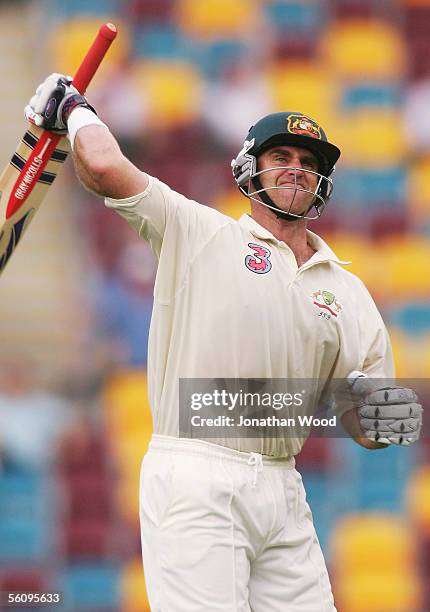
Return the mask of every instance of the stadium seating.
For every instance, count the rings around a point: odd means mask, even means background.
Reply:
[[[122,612],[150,612],[150,608],[148,602],[142,566],[142,560],[139,558],[135,558],[125,565],[121,578],[121,592]]]
[[[151,129],[170,129],[190,124],[198,118],[200,100],[202,92],[202,82],[200,74],[190,63],[178,61],[140,61],[135,63],[131,71],[131,76],[137,87],[141,90],[151,117]]]
[[[123,516],[133,524],[138,521],[138,504],[140,469],[142,458],[147,449],[152,432],[152,420],[147,399],[147,381],[144,373],[141,369],[119,372],[109,380],[105,388],[105,416],[113,454],[116,460],[120,476],[118,495],[119,509]]]
[[[0,563],[25,562],[44,562],[54,550],[55,534],[50,528],[53,516],[50,510],[52,499],[52,491],[47,482],[41,475],[28,472],[17,471],[0,475]]]
[[[385,21],[375,20],[345,19],[345,20],[332,23],[323,33],[321,39],[321,48],[328,65],[337,77],[346,81],[359,79],[368,80],[372,79],[385,80],[396,80],[402,76],[405,64],[405,44],[398,30]]]
[[[390,338],[393,351],[396,370],[396,375],[401,378],[421,376],[423,362],[422,355],[419,354],[416,339],[410,337],[401,329],[393,325],[389,325]]]
[[[340,259],[352,262],[345,268],[362,278],[364,282],[370,286],[375,286],[375,279],[372,273],[373,269],[374,261],[376,257],[376,250],[374,245],[364,236],[350,232],[344,232],[338,231],[333,235],[329,241],[331,247]]]
[[[174,23],[174,7],[176,0],[143,0],[128,0],[130,1],[123,6],[123,15],[132,23],[139,28],[148,24],[155,24],[162,25]]]
[[[333,7],[332,5],[333,17],[336,21],[342,21],[345,19],[368,19],[380,15],[380,10],[381,5],[379,0],[333,0]]]
[[[149,408],[148,399],[147,379],[145,370],[141,369],[130,369],[117,372],[108,380],[104,390],[105,410],[106,420],[107,426],[112,433],[112,437],[114,437],[114,432],[123,435],[145,433],[152,423],[152,419]]]
[[[430,47],[427,33],[428,34],[430,22],[430,5],[424,0],[411,1],[405,0],[404,23],[404,35],[408,45],[408,74],[411,79],[416,79],[428,76],[430,65],[430,55],[429,51]]]
[[[120,7],[120,0],[67,0],[67,2],[52,2],[53,14],[64,20],[68,20],[77,16],[88,15],[102,17],[117,15]]]
[[[235,219],[239,219],[242,215],[250,212],[250,208],[249,201],[241,194],[237,188],[233,187],[225,191],[224,191],[217,195],[213,202],[214,207],[224,214],[225,214]]]
[[[352,575],[336,580],[335,599],[341,611],[350,612],[405,612],[422,612],[423,594],[416,575],[412,571],[397,573],[391,576],[383,571],[373,571],[358,576]]]
[[[388,325],[399,378],[430,377],[430,273],[430,156],[425,143],[420,147],[404,130],[403,94],[418,79],[430,75],[430,0],[403,0],[396,4],[377,0],[334,0],[330,2],[281,0],[64,0],[39,5],[49,47],[46,54],[53,70],[73,74],[102,20],[113,20],[121,31],[94,83],[103,100],[112,93],[113,73],[129,74],[141,97],[145,123],[121,143],[126,154],[135,155],[135,162],[181,191],[236,218],[249,211],[249,203],[232,184],[228,164],[233,154],[222,138],[202,124],[203,104],[215,104],[227,125],[226,99],[204,96],[207,86],[233,73],[234,60],[241,59],[268,77],[273,110],[297,109],[318,120],[343,153],[334,175],[335,193],[327,211],[312,227],[324,237],[340,258],[353,261],[347,269],[359,275],[370,289]],[[138,501],[140,464],[152,432],[145,371],[121,371],[108,379],[96,427],[86,422],[79,434],[66,440],[58,453],[54,486],[52,474],[0,474],[0,590],[42,590],[55,585],[65,592],[67,612],[149,612],[139,552]],[[299,461],[320,541],[329,562],[339,612],[423,612],[430,609],[430,592],[422,599],[430,569],[430,445],[427,439],[415,447],[370,453],[349,440],[309,441]],[[117,255],[132,233],[110,213],[96,214],[92,201],[81,218],[87,222],[91,215],[106,261],[94,274],[115,274]],[[20,40],[6,35],[17,27],[2,19],[2,36],[8,74],[14,74],[7,51]],[[28,335],[25,327],[24,348],[39,347],[40,330]],[[23,70],[21,90],[27,92],[28,76]],[[6,3],[21,13],[25,2],[11,3]],[[416,555],[417,544],[421,559],[421,585]],[[409,118],[422,130],[419,113]],[[10,332],[13,350],[18,340],[14,328]],[[121,88],[117,88],[118,115],[121,111]],[[107,435],[95,433],[102,420]],[[422,536],[418,543],[412,539],[413,528]],[[85,251],[85,235],[76,236]],[[45,310],[45,301],[31,310]],[[65,181],[64,193],[74,193]],[[82,308],[86,313],[92,294]],[[76,334],[73,327],[64,336]]]
[[[404,205],[406,190],[406,181],[407,175],[406,170],[403,166],[371,167],[364,168],[342,166],[336,174],[336,189],[332,200],[341,204],[343,214],[348,209],[354,208],[362,215],[371,211],[385,209],[387,213],[394,209],[401,209]]]
[[[168,26],[157,24],[155,25],[143,25],[135,31],[133,39],[133,52],[136,58],[142,58],[148,60],[161,60],[176,61],[180,60],[191,61],[197,53],[195,49],[197,45],[192,41],[181,35],[177,28],[171,25]]]
[[[194,62],[206,79],[213,80],[222,76],[224,72],[229,70],[232,65],[236,62],[245,59],[249,50],[244,42],[239,39],[223,37],[225,38],[218,38],[212,41],[206,41],[203,43],[197,44],[194,50]]]
[[[398,111],[393,107],[386,107],[382,105],[375,108],[364,106],[356,107],[343,115],[343,122],[344,134],[340,138],[339,145],[343,152],[342,161],[352,166],[358,166],[370,168],[385,168],[389,171],[402,163],[405,152],[405,139],[399,127],[401,119]],[[405,199],[405,192],[400,196]],[[387,193],[387,200],[391,197]],[[386,190],[385,185],[381,188]]]
[[[346,111],[350,111],[365,108],[373,109],[377,114],[385,109],[389,111],[400,106],[401,98],[401,86],[395,81],[386,83],[372,82],[359,82],[345,85],[342,95],[341,106]]]
[[[318,34],[325,21],[326,15],[320,2],[313,0],[304,3],[296,0],[270,0],[265,2],[263,8],[264,14],[273,28],[286,37],[313,37]]]
[[[426,463],[419,466],[413,471],[407,486],[406,495],[407,504],[409,515],[417,529],[428,539],[430,538],[430,464]]]
[[[338,92],[338,84],[334,81],[321,64],[314,62],[293,61],[295,62],[280,61],[269,65],[267,72],[269,83],[271,88],[274,110],[288,109],[305,113],[320,123],[331,138],[335,140],[334,131],[335,118],[332,113],[336,107]]]
[[[52,67],[57,72],[73,75],[85,55],[97,32],[104,19],[100,16],[96,17],[90,16],[77,16],[72,19],[60,22],[52,31],[49,42],[50,50],[49,58],[55,58],[55,63]],[[129,52],[130,39],[127,25],[117,18],[114,23],[121,32],[104,60],[103,69],[97,79],[100,86],[100,79],[105,79],[110,70],[125,60]],[[106,21],[110,21],[107,15]],[[67,2],[62,4],[67,5]]]
[[[60,585],[64,593],[64,599],[68,612],[76,612],[81,611],[90,612],[94,611],[113,612],[118,612],[120,604],[120,569],[116,563],[86,562],[88,563],[77,563],[66,566],[61,574]]]
[[[240,36],[250,32],[257,25],[258,5],[254,0],[236,0],[233,4],[228,0],[206,0],[202,2],[198,0],[177,0],[176,7],[177,22],[184,33],[188,36],[207,39],[228,36]]]
[[[430,332],[430,304],[427,302],[410,302],[399,307],[392,309],[390,316],[390,320],[393,324],[402,328],[405,332],[411,336],[415,335],[418,337]]]
[[[425,155],[414,159],[408,174],[408,212],[411,216],[415,224],[417,231],[420,231],[423,226],[423,222],[430,220],[430,155]]]
[[[380,513],[374,514],[368,513],[360,515],[351,515],[339,520],[333,532],[331,558],[332,567],[335,578],[335,597],[341,610],[352,612],[398,612],[420,610],[422,603],[422,590],[416,571],[416,543],[408,526],[399,518],[394,515]]]
[[[424,300],[429,296],[430,278],[426,270],[430,255],[430,243],[424,238],[416,237],[412,235],[404,238],[395,237],[387,238],[380,246],[380,254],[386,266],[386,275],[380,279],[386,292],[396,296],[396,301],[412,301],[420,298]]]
[[[407,572],[415,560],[416,550],[416,542],[402,519],[394,515],[383,513],[365,513],[363,514],[352,514],[338,521],[333,534],[332,545],[332,561],[335,572],[346,575],[353,572],[362,573],[369,573],[379,567],[388,575],[390,573]]]

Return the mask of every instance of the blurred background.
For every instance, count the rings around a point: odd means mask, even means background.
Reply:
[[[0,0],[1,168],[8,162],[24,129],[23,108],[39,82],[51,71],[73,73],[102,21],[114,21],[121,32],[88,92],[91,102],[119,140],[125,153],[138,165],[192,198],[238,218],[249,206],[233,184],[229,166],[253,121],[270,112],[284,110],[303,111],[323,125],[331,140],[342,148],[342,158],[335,171],[335,194],[322,218],[312,226],[368,285],[390,330],[399,378],[427,379],[430,367],[430,0]],[[155,262],[145,243],[138,240],[126,223],[78,185],[69,160],[0,281],[0,590],[62,590],[67,610],[93,612],[144,612],[148,610],[141,565],[138,518],[138,479],[141,460],[152,431],[146,391],[146,344],[151,313]],[[371,453],[346,440],[310,440],[298,460],[330,572],[339,612],[425,612],[430,610],[430,445],[428,439],[413,447]]]

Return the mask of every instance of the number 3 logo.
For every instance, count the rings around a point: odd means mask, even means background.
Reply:
[[[247,255],[245,259],[245,264],[248,269],[253,272],[257,274],[264,274],[269,272],[272,267],[272,263],[268,260],[271,255],[270,250],[257,244],[253,243],[249,243],[248,246],[254,251],[254,255]]]

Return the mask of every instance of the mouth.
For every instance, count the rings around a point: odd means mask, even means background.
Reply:
[[[305,189],[305,187],[302,183],[298,182],[284,181],[278,184],[279,187],[288,187],[299,188]]]

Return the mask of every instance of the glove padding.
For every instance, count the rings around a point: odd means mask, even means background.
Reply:
[[[81,95],[78,91],[72,84],[72,77],[54,73],[49,76],[38,87],[35,94],[30,100],[29,104],[25,108],[24,113],[27,120],[37,126],[53,132],[63,134],[67,133],[67,122],[71,112],[77,106],[82,106],[95,111],[88,103],[85,97]]]
[[[409,445],[415,442],[419,439],[422,422],[423,407],[418,403],[418,397],[412,389],[397,387],[386,387],[375,389],[376,380],[361,378],[353,390],[356,397],[358,393],[362,397],[357,404],[360,423],[366,437],[373,441],[386,444]]]

